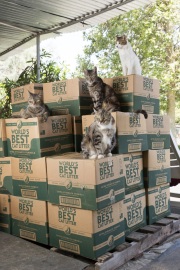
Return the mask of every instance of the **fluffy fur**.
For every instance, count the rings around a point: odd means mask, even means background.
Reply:
[[[112,156],[111,152],[114,148],[116,144],[116,128],[115,121],[113,117],[110,112],[103,109],[95,113],[95,117],[94,121],[89,127],[87,132],[83,138],[82,142],[81,143],[81,147],[83,155],[84,158],[88,159],[102,158],[106,156]]]
[[[134,74],[141,75],[142,72],[139,58],[138,57],[133,50],[130,43],[128,41],[126,36],[125,35],[121,36],[117,36],[116,39],[116,47],[118,50],[122,66],[123,76]]]
[[[28,104],[26,108],[27,109],[21,109],[20,113],[21,117],[26,119],[28,118],[37,117],[41,117],[43,122],[46,122],[50,113],[50,112],[47,106],[43,103],[42,99],[42,95],[40,94],[36,94],[29,92]]]
[[[111,112],[120,110],[120,104],[116,95],[112,87],[111,87],[105,83],[103,81],[97,74],[97,69],[95,66],[94,69],[90,70],[85,70],[84,73],[87,84],[88,89],[93,101],[94,111],[98,111],[102,109],[104,109]]]

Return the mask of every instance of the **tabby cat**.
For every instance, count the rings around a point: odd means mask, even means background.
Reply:
[[[116,95],[112,87],[111,87],[105,83],[103,81],[97,74],[97,69],[95,66],[94,69],[90,70],[84,70],[85,80],[86,78],[87,85],[89,92],[90,95],[93,101],[94,111],[97,111],[101,109],[106,109],[106,110],[111,112],[120,110],[120,104]]]
[[[106,156],[112,156],[111,152],[114,148],[116,144],[116,126],[114,118],[111,114],[111,113],[112,112],[101,109],[96,112],[95,111],[94,121],[89,127],[81,143],[81,146],[83,157],[87,159],[93,159],[98,158],[98,159],[102,158]]]
[[[133,50],[130,43],[129,43],[127,38],[124,34],[123,36],[116,36],[116,47],[118,50],[122,66],[123,76],[134,74],[141,75],[142,70],[141,69],[140,61],[138,57]]]
[[[41,93],[35,94],[37,93],[32,93],[28,91],[29,93],[28,101],[28,105],[27,105],[26,109],[21,109],[20,114],[21,117],[26,119],[28,118],[37,117],[41,117],[42,121],[42,122],[46,122],[50,113],[49,109],[48,109],[47,105],[44,104],[42,99],[42,95]]]

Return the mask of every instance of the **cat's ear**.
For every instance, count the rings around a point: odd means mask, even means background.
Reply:
[[[94,69],[94,73],[95,71],[97,75],[97,67],[95,65]]]
[[[29,96],[33,96],[33,95],[28,89]]]
[[[124,33],[123,36],[122,36],[124,41],[127,41],[127,37]]]
[[[93,109],[93,110],[96,115],[97,111],[94,107]]]
[[[38,95],[41,99],[43,95],[42,92],[39,92]]]

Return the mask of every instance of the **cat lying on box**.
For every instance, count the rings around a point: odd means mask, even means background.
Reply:
[[[28,101],[28,105],[27,105],[26,109],[21,109],[20,114],[21,117],[26,119],[28,118],[37,117],[41,117],[43,122],[46,122],[49,116],[50,116],[50,112],[47,106],[48,105],[45,105],[42,99],[42,95],[41,93],[35,94],[37,93],[32,93],[28,91],[29,93]]]

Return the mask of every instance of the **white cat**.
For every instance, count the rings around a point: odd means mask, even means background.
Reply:
[[[140,62],[138,57],[133,50],[130,43],[128,41],[126,36],[125,35],[121,36],[116,36],[116,47],[118,50],[122,66],[123,76],[134,74],[141,75],[142,70],[141,67]]]

